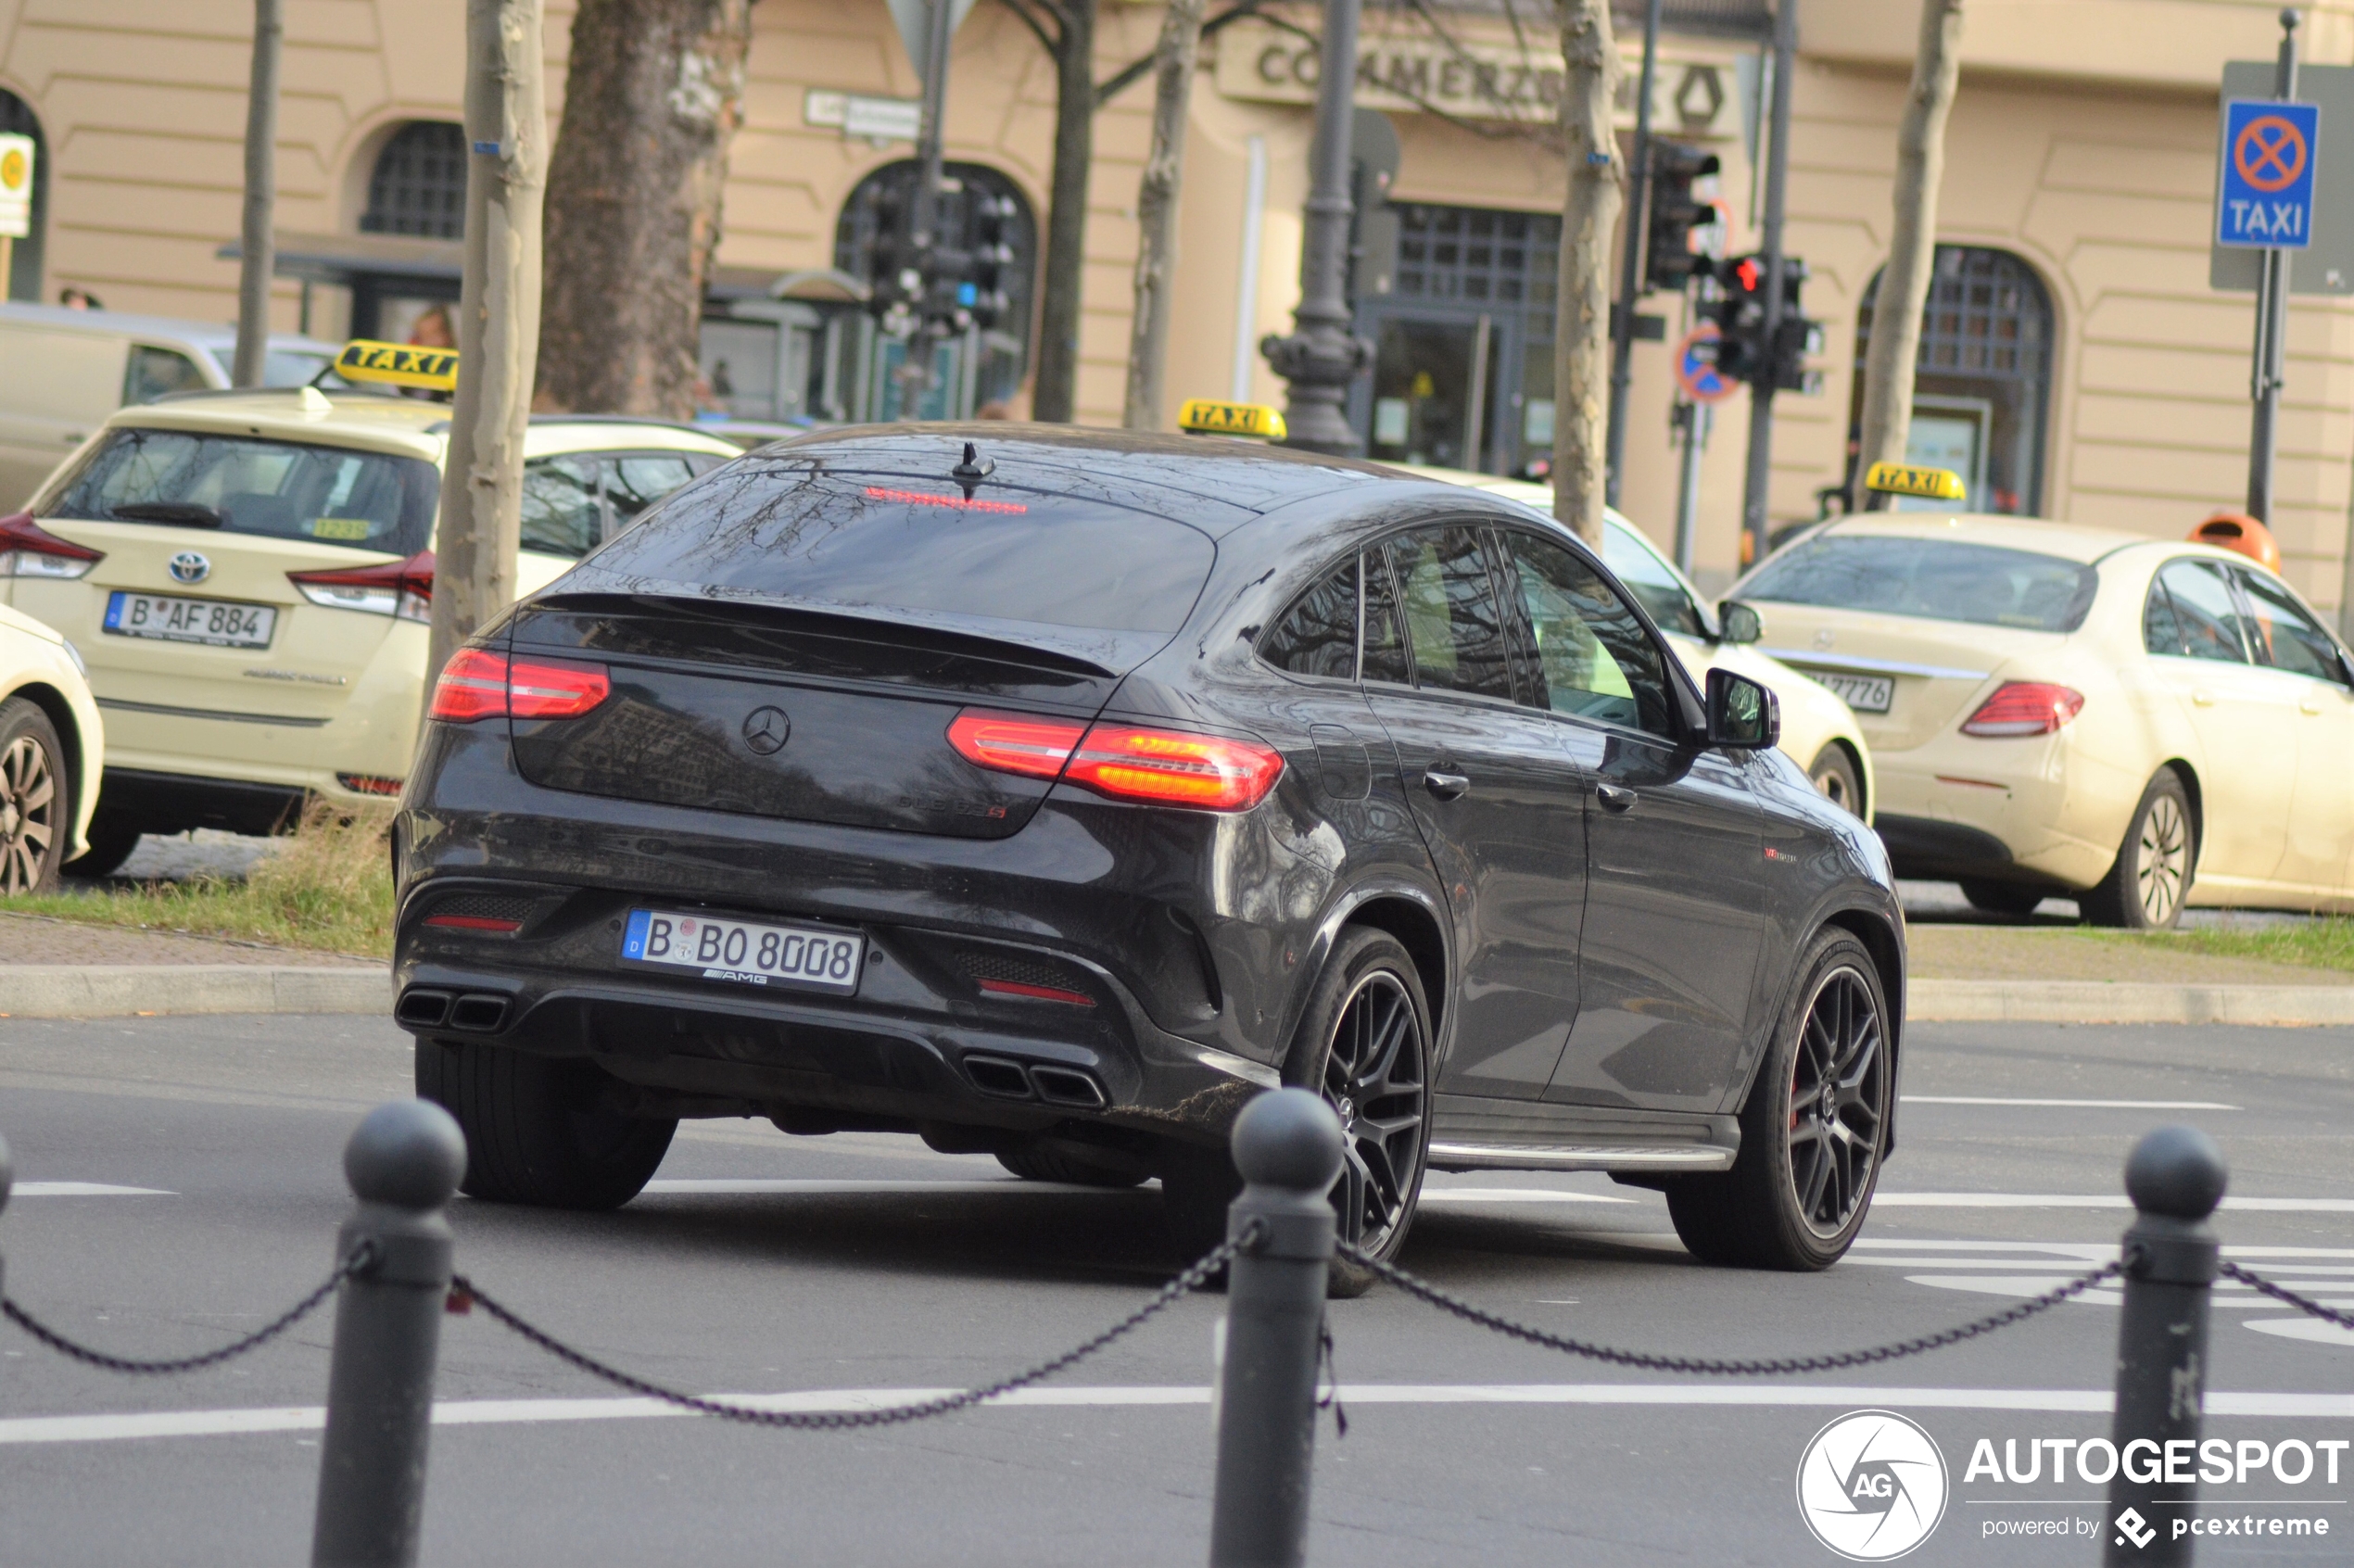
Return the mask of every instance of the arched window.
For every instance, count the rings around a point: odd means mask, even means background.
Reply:
[[[958,417],[1017,394],[1025,375],[1037,256],[1037,231],[1032,208],[1019,187],[1004,174],[986,166],[951,161],[944,166],[937,230],[945,247],[969,249],[975,243],[971,198],[982,194],[1010,198],[1017,211],[1006,227],[1006,242],[1015,256],[1004,272],[1008,307],[991,329],[943,348],[942,368],[919,417]],[[911,159],[884,166],[863,179],[845,200],[837,227],[834,266],[855,278],[867,279],[880,232],[892,211],[905,211],[919,170]],[[897,418],[895,378],[886,374],[867,376],[870,392],[867,418]],[[905,347],[886,339],[877,347],[887,360]],[[887,373],[891,364],[879,362],[874,369]]]
[[[2049,403],[2054,318],[2048,292],[2028,264],[2014,254],[1992,248],[1939,245],[1934,255],[1931,284],[1923,316],[1907,458],[1915,462],[1955,470],[1969,486],[1969,510],[2030,515],[2041,509],[2045,416]],[[1850,429],[1860,432],[1866,360],[1879,278],[1877,273],[1866,292],[1858,320]]]
[[[0,298],[36,301],[42,297],[43,253],[49,180],[48,152],[39,121],[31,107],[9,92],[0,91],[0,133],[24,134],[33,138],[35,149],[29,234],[14,242],[8,277],[0,278]]]
[[[462,126],[448,122],[411,121],[393,135],[379,153],[370,181],[368,203],[359,224],[362,232],[451,238],[462,236],[466,196],[466,147]]]

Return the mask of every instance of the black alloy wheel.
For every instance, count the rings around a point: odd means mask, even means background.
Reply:
[[[1872,957],[1854,935],[1834,928],[1819,933],[1806,952],[1793,997],[1740,1114],[1741,1146],[1732,1169],[1723,1174],[1677,1178],[1667,1187],[1671,1216],[1689,1250],[1706,1263],[1791,1271],[1821,1270],[1843,1256],[1865,1220],[1886,1143],[1893,1079],[1885,998]]]

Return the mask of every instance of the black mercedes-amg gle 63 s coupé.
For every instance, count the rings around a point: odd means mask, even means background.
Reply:
[[[444,669],[396,827],[398,1020],[416,1036],[418,1088],[462,1121],[476,1198],[584,1208],[625,1204],[652,1178],[681,1118],[760,1116],[791,1133],[896,1130],[1039,1180],[1126,1186],[1158,1178],[1174,1235],[1190,1254],[1220,1240],[1234,1181],[1223,1141],[1240,1106],[1279,1084],[1320,1089],[1347,1127],[1348,1158],[1335,1195],[1344,1235],[1381,1257],[1400,1247],[1427,1170],[1598,1170],[1666,1193],[1679,1233],[1702,1258],[1765,1267],[1821,1268],[1853,1240],[1892,1141],[1905,957],[1903,919],[1879,841],[1778,751],[1771,692],[1720,670],[1698,689],[1634,598],[1567,529],[1512,501],[1373,466],[1241,441],[1001,424],[846,428],[758,449],[691,483],[469,642]]]

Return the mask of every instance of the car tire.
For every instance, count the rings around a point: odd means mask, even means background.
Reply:
[[[1666,1188],[1671,1219],[1689,1250],[1705,1263],[1803,1272],[1825,1269],[1843,1256],[1865,1221],[1885,1145],[1893,1084],[1884,992],[1871,955],[1854,935],[1835,928],[1821,931],[1807,947],[1791,996],[1740,1113],[1741,1147],[1732,1169],[1723,1174],[1677,1178]]]
[[[2013,883],[1965,880],[1960,883],[1960,891],[1971,907],[1981,912],[2024,917],[2032,915],[2048,894],[2044,889]]]
[[[2161,767],[2146,788],[2128,825],[2116,862],[2102,882],[2079,896],[2080,912],[2094,926],[2143,930],[2169,930],[2175,928],[2195,877],[2198,845],[2187,790],[2174,770]]]
[[[110,813],[102,805],[93,817],[86,835],[89,846],[84,854],[67,863],[62,869],[65,876],[93,879],[109,875],[125,863],[137,847],[143,835],[136,826]]]
[[[1142,1174],[1119,1170],[1081,1159],[1060,1149],[1025,1144],[1015,1148],[997,1151],[995,1157],[1005,1170],[1025,1180],[1114,1189],[1133,1188],[1145,1180]]]
[[[49,717],[38,705],[21,697],[0,702],[0,891],[12,895],[49,893],[57,891],[64,851],[70,835],[73,782],[66,765],[64,749]]]
[[[659,1166],[675,1134],[677,1119],[631,1117],[605,1103],[604,1091],[614,1081],[590,1061],[546,1057],[482,1043],[421,1039],[415,1048],[417,1094],[449,1109],[464,1132],[468,1160],[461,1190],[475,1199],[555,1208],[602,1210],[618,1208],[638,1195]]]
[[[1860,767],[1852,752],[1840,741],[1830,741],[1820,750],[1809,768],[1809,776],[1818,793],[1851,815],[1861,817],[1864,806]]]

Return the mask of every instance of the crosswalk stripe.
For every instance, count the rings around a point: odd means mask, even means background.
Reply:
[[[178,1195],[167,1190],[95,1182],[68,1181],[19,1181],[12,1183],[8,1190],[9,1197],[157,1195]]]

